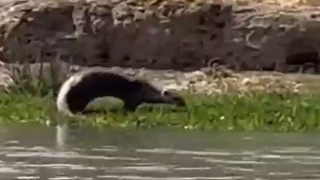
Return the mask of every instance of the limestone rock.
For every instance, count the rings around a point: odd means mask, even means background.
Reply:
[[[319,5],[319,1],[313,0],[266,0],[208,1],[150,0],[146,1],[130,0],[119,1],[87,0],[46,0],[6,0],[0,2],[0,57],[3,62],[18,63],[50,62],[58,57],[68,63],[87,66],[97,65],[106,66],[122,66],[141,67],[157,69],[197,70],[208,65],[210,59],[221,58],[223,62],[236,70],[263,70],[298,71],[290,66],[303,66],[305,62],[318,66],[320,41],[318,34],[320,26],[319,21],[320,16],[318,11],[315,7]]]

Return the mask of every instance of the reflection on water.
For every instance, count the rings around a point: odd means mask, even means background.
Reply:
[[[199,132],[188,132],[184,131],[159,129],[149,130],[116,130],[86,129],[68,130],[64,127],[57,128],[34,125],[19,125],[13,126],[0,127],[0,179],[48,179],[52,180],[91,179],[109,179],[115,180],[119,179],[136,180],[203,180],[246,180],[255,179],[259,180],[308,179],[320,179],[320,139],[317,134],[251,134],[229,133]]]

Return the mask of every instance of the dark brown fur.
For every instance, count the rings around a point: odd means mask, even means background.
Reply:
[[[140,104],[147,103],[160,103],[171,104],[179,106],[185,106],[185,102],[183,98],[177,94],[173,92],[165,91],[162,94],[161,90],[157,89],[147,82],[143,80],[130,78],[114,73],[110,72],[103,68],[90,68],[90,69],[83,71],[78,72],[77,75],[83,76],[81,82],[71,88],[67,95],[66,99],[69,109],[72,113],[76,113],[83,112],[88,104],[96,98],[109,96],[121,99],[124,103],[124,108],[129,111],[135,111]]]

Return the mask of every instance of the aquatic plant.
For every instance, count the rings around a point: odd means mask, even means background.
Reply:
[[[318,80],[305,80],[305,85],[309,91],[296,91],[299,84],[285,81],[281,81],[277,78],[273,79],[269,77],[262,80],[256,81],[251,80],[247,82],[241,79],[212,79],[214,86],[209,90],[221,90],[216,93],[198,94],[197,91],[181,92],[185,98],[188,106],[187,109],[178,109],[174,107],[166,105],[145,105],[141,107],[134,113],[126,112],[125,114],[122,110],[122,103],[109,98],[105,101],[98,100],[89,106],[94,109],[101,109],[103,112],[89,116],[77,116],[73,118],[67,118],[62,116],[57,113],[53,97],[52,87],[37,78],[31,78],[23,73],[17,73],[15,80],[17,82],[16,86],[12,87],[5,92],[0,94],[0,123],[43,123],[54,125],[61,122],[66,122],[77,125],[104,127],[131,127],[138,128],[171,127],[183,129],[194,130],[237,131],[273,131],[284,132],[317,130],[320,126],[320,93],[314,90],[319,90],[319,85]],[[194,89],[200,89],[196,85]],[[288,86],[283,84],[287,82]]]
[[[187,109],[178,109],[174,107],[165,105],[152,106],[148,105],[143,105],[134,113],[123,113],[121,110],[122,103],[111,99],[103,100],[99,100],[89,107],[102,110],[102,112],[91,116],[84,116],[80,115],[72,118],[72,122],[78,125],[87,125],[101,127],[128,127],[147,128],[160,127],[158,126],[180,128],[192,130],[251,131],[276,131],[281,132],[298,131],[317,130],[320,126],[320,94],[314,93],[305,94],[287,93],[273,93],[252,92],[240,94],[238,93],[222,94],[213,96],[183,93],[188,105]],[[0,94],[0,123],[49,123],[53,125],[59,121],[68,121],[59,115],[55,110],[53,98],[51,93],[41,96],[34,93],[17,91],[8,91],[10,92]]]

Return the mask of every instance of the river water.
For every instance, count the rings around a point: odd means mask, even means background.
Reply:
[[[295,180],[320,179],[320,141],[319,134],[303,134],[237,133],[193,132],[165,129],[140,130],[128,129],[104,129],[84,128],[69,130],[64,127],[59,128],[35,125],[0,126],[0,180],[22,179],[79,180],[95,179],[100,180],[170,180],[241,180]]]

